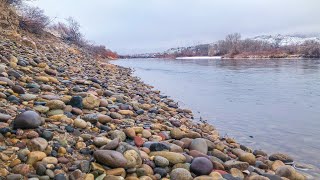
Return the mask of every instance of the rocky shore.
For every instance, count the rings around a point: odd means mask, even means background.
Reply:
[[[68,179],[73,180],[81,179],[90,180],[157,180],[161,179],[182,180],[242,180],[279,180],[283,179],[302,180],[307,178],[292,167],[293,159],[285,154],[277,153],[269,156],[261,150],[253,150],[238,143],[232,138],[221,137],[212,125],[192,121],[192,112],[187,109],[182,109],[172,100],[161,94],[131,75],[131,70],[99,61],[77,48],[57,41],[24,39],[23,41],[16,41],[0,36],[0,175],[1,179],[16,180],[20,179],[45,180],[53,179],[58,180]]]

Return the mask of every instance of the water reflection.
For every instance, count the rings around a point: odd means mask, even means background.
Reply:
[[[256,68],[264,68],[262,69],[269,68],[275,70],[296,67],[294,68],[307,70],[306,73],[314,73],[318,71],[320,67],[320,61],[317,59],[303,59],[305,60],[297,59],[222,59],[220,60],[175,60],[175,63],[182,64],[194,64],[202,66],[213,66],[221,68],[225,68],[231,70],[242,70]],[[156,61],[156,59],[150,59],[150,61]],[[170,60],[163,60],[166,61],[172,61]]]

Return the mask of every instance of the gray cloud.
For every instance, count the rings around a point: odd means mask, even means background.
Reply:
[[[104,44],[108,47],[121,53],[136,53],[158,51],[177,46],[191,45],[199,43],[212,42],[223,38],[227,33],[239,32],[245,36],[253,36],[263,34],[292,33],[311,33],[320,31],[320,12],[318,9],[320,6],[320,0],[206,0],[89,0],[79,0],[75,1],[67,0],[39,0],[32,3],[45,10],[46,14],[59,20],[72,16],[79,21],[82,26],[82,30],[86,37],[100,44]]]

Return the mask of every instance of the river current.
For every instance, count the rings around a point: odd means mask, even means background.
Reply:
[[[288,154],[298,161],[320,168],[320,60],[283,59],[263,60],[243,59],[233,60],[180,60],[158,59],[124,59],[111,62],[114,64],[135,69],[134,75],[139,77],[146,83],[152,85],[163,94],[169,96],[178,102],[180,106],[193,110],[195,117],[206,120],[217,128],[221,136],[233,137],[239,142],[252,148],[265,150],[269,153],[283,152]]]

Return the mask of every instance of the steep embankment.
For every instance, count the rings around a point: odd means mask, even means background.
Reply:
[[[32,37],[27,34],[16,34],[16,37],[0,35],[0,122],[0,176],[10,180],[27,178],[65,180],[63,179],[91,179],[120,180],[125,178],[129,180],[141,180],[162,179],[186,180],[203,175],[194,179],[232,179],[236,177],[252,179],[278,179],[282,176],[292,179],[306,179],[301,174],[296,172],[291,166],[285,166],[284,163],[291,163],[292,159],[288,156],[283,154],[276,154],[268,156],[262,151],[254,151],[237,143],[232,138],[221,138],[212,125],[192,122],[192,111],[178,108],[175,102],[161,95],[131,75],[130,70],[98,61],[88,54],[80,49],[63,43],[56,38],[48,38],[44,39]]]

